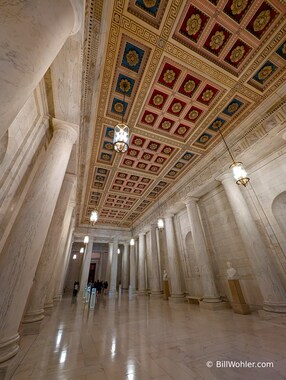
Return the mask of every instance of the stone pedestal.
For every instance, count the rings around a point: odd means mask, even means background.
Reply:
[[[169,286],[168,279],[167,281],[163,281],[163,298],[164,300],[168,300],[168,299],[170,296]]]
[[[207,302],[204,300],[200,301],[199,300],[199,304],[200,308],[215,311],[220,310],[227,309],[230,307],[228,302],[222,302],[221,299],[218,303],[218,301],[212,302]]]
[[[233,301],[231,304],[232,308],[235,313],[242,314],[249,314],[251,313],[249,307],[246,303],[242,292],[240,284],[238,279],[234,279],[232,280],[228,280],[229,285],[231,292]]]

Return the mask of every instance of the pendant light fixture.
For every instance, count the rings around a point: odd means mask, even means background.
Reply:
[[[123,121],[124,113],[125,97],[126,91],[127,93],[128,84],[125,80],[122,85],[124,94],[123,96],[122,113],[121,111],[122,118],[121,123],[117,124],[114,128],[113,146],[115,151],[119,153],[124,153],[128,150],[129,146],[129,128]]]
[[[233,176],[235,179],[237,184],[240,185],[246,186],[250,179],[247,175],[247,173],[243,166],[242,162],[239,162],[235,160],[227,144],[219,127],[218,130],[229,154],[231,158],[232,162],[231,166],[230,164],[230,169],[232,169]]]
[[[134,246],[135,244],[135,239],[133,237],[133,218],[132,220],[131,233],[130,246]]]
[[[161,216],[160,207],[159,200],[159,196],[158,198],[158,216],[157,225],[159,230],[163,230],[164,228],[164,221],[162,217]]]

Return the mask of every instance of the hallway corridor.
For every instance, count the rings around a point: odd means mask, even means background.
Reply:
[[[66,379],[81,380],[116,380],[127,379],[146,380],[150,379],[165,380],[171,379],[182,380],[202,379],[206,380],[221,379],[227,380],[238,379],[280,380],[285,379],[286,367],[285,351],[286,327],[283,315],[276,320],[264,321],[255,313],[251,315],[238,315],[229,310],[224,310],[215,312],[201,309],[195,305],[169,303],[159,299],[154,300],[144,297],[129,299],[127,293],[116,299],[111,299],[106,296],[99,297],[95,310],[89,310],[79,297],[76,304],[71,303],[71,297],[66,297],[58,306],[51,317],[47,317],[38,337],[24,337],[21,347],[30,340],[34,340],[18,367],[14,369],[13,380],[43,379],[48,380],[62,380]],[[273,362],[274,368],[221,368],[207,368],[206,361],[226,361],[230,360],[261,362]]]

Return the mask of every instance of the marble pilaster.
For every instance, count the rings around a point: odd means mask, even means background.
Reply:
[[[181,278],[180,271],[178,257],[176,240],[174,226],[173,215],[172,215],[165,217],[166,242],[168,259],[169,276],[169,280],[171,283],[171,295],[170,299],[174,302],[184,302],[184,296],[181,283],[180,276]]]
[[[267,248],[260,234],[251,214],[240,188],[235,182],[231,174],[227,173],[219,178],[223,186],[231,207],[246,251],[254,273],[264,301],[263,308],[266,311],[282,313],[286,313],[286,292],[283,286],[267,251]]]
[[[113,244],[112,258],[111,269],[110,281],[109,294],[111,296],[115,296],[117,292],[117,280],[118,260],[118,251],[117,253],[118,247],[118,237],[114,237]]]
[[[140,233],[139,236],[139,242],[138,263],[138,290],[137,294],[140,295],[146,295],[146,281],[145,268],[146,248],[146,234],[144,233]]]
[[[203,291],[203,302],[216,303],[221,301],[216,287],[213,270],[211,264],[205,240],[203,228],[199,214],[198,210],[197,199],[192,197],[190,197],[186,200],[186,204],[189,222],[190,223],[194,247],[197,261],[199,267],[200,277],[202,285]]]
[[[129,281],[129,241],[128,243],[124,243],[124,247],[122,261],[122,290],[128,291]]]
[[[68,212],[68,205],[71,199],[76,181],[76,176],[71,174],[66,174],[63,183],[48,233],[41,255],[31,290],[29,296],[28,302],[22,322],[24,325],[24,329],[25,333],[35,333],[39,332],[40,323],[44,317],[44,304],[46,296],[47,287],[49,280],[52,275],[54,268],[59,247],[61,236],[64,232],[64,227],[70,223],[70,216]]]
[[[68,36],[75,33],[80,29],[82,16],[84,9],[82,2],[79,0],[51,0],[47,2],[38,0],[24,1],[2,2],[0,8],[0,33],[1,39],[0,48],[1,64],[0,85],[1,89],[0,96],[0,112],[1,116],[0,133],[0,140],[14,119],[44,75],[61,49]]]
[[[0,304],[0,362],[7,360],[16,354],[18,350],[18,341],[19,337],[18,330],[25,306],[48,231],[49,227],[63,181],[72,147],[78,137],[78,128],[73,125],[54,119],[54,134],[47,150],[45,159],[37,171],[7,239],[0,257],[0,281],[2,285]]]
[[[151,224],[150,234],[151,246],[151,257],[152,263],[151,274],[152,272],[151,279],[151,297],[158,296],[162,297],[162,293],[160,285],[160,276],[159,259],[159,255],[157,241],[157,225],[155,224]]]

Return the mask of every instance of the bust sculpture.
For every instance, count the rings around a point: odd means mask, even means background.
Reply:
[[[168,281],[168,275],[166,270],[164,270],[163,273],[163,281]]]
[[[227,278],[230,280],[237,279],[238,277],[238,275],[236,269],[232,267],[232,266],[231,262],[227,262]]]

